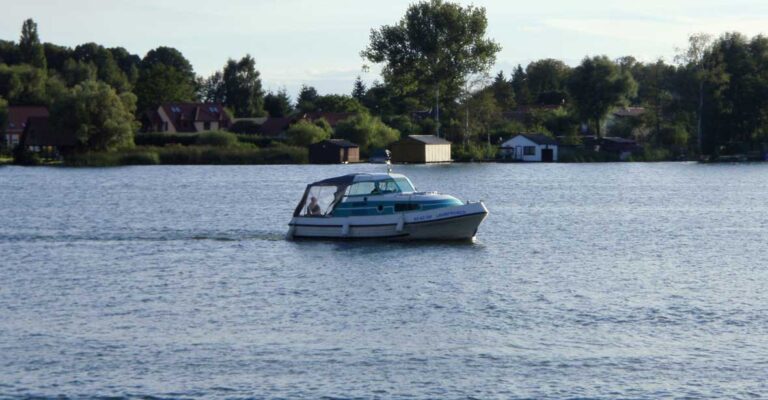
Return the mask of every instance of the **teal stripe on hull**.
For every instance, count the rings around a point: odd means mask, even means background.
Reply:
[[[331,215],[338,217],[357,216],[370,216],[395,214],[395,204],[401,209],[396,212],[408,212],[423,211],[435,209],[463,205],[459,200],[445,200],[433,200],[410,202],[376,201],[358,202],[345,202],[338,205]],[[411,208],[416,204],[419,208]]]

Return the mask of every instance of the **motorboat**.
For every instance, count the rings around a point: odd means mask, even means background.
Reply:
[[[355,173],[322,180],[308,185],[289,224],[288,238],[354,239],[358,238],[444,240],[470,240],[474,238],[479,226],[489,213],[483,202],[464,202],[452,196],[435,192],[417,191],[411,181],[404,175],[393,173]]]

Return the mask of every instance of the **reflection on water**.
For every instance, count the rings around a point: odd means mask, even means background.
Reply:
[[[383,172],[380,165],[325,166],[147,167],[84,169],[5,167],[0,175],[0,397],[52,396],[179,397],[379,397],[383,398],[750,397],[767,393],[765,356],[768,352],[768,293],[764,289],[768,259],[768,165],[759,165],[658,164],[479,164],[394,167],[422,190],[440,190],[466,200],[484,200],[491,212],[472,243],[285,241],[290,217],[308,182],[356,171]]]

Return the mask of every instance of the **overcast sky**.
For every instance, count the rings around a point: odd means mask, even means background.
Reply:
[[[22,20],[31,17],[37,22],[42,41],[71,46],[92,41],[109,47],[120,46],[142,56],[149,50],[161,45],[177,48],[190,60],[198,74],[207,75],[221,68],[228,58],[239,58],[248,52],[255,57],[265,88],[275,90],[283,86],[294,96],[301,84],[313,85],[322,93],[349,93],[357,74],[369,82],[377,78],[376,69],[363,74],[360,52],[367,45],[370,29],[399,21],[412,0],[219,0],[0,0],[0,38],[18,41]],[[471,3],[486,8],[489,23],[488,36],[503,45],[494,71],[503,70],[509,72],[514,65],[542,58],[556,58],[574,66],[586,55],[605,54],[612,58],[628,55],[647,61],[661,57],[671,62],[676,47],[684,47],[689,33],[706,32],[718,35],[727,31],[738,31],[751,36],[768,30],[768,2],[756,0],[706,0],[580,1],[550,0],[528,1],[488,0]]]

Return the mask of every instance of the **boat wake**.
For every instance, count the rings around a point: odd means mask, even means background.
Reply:
[[[164,230],[160,231],[101,232],[87,233],[48,233],[26,232],[7,234],[0,233],[0,243],[5,242],[106,242],[112,241],[121,242],[139,241],[144,242],[189,241],[218,241],[229,242],[252,241],[283,241],[285,237],[285,232],[267,231],[243,231],[239,230],[233,231],[177,231]]]

